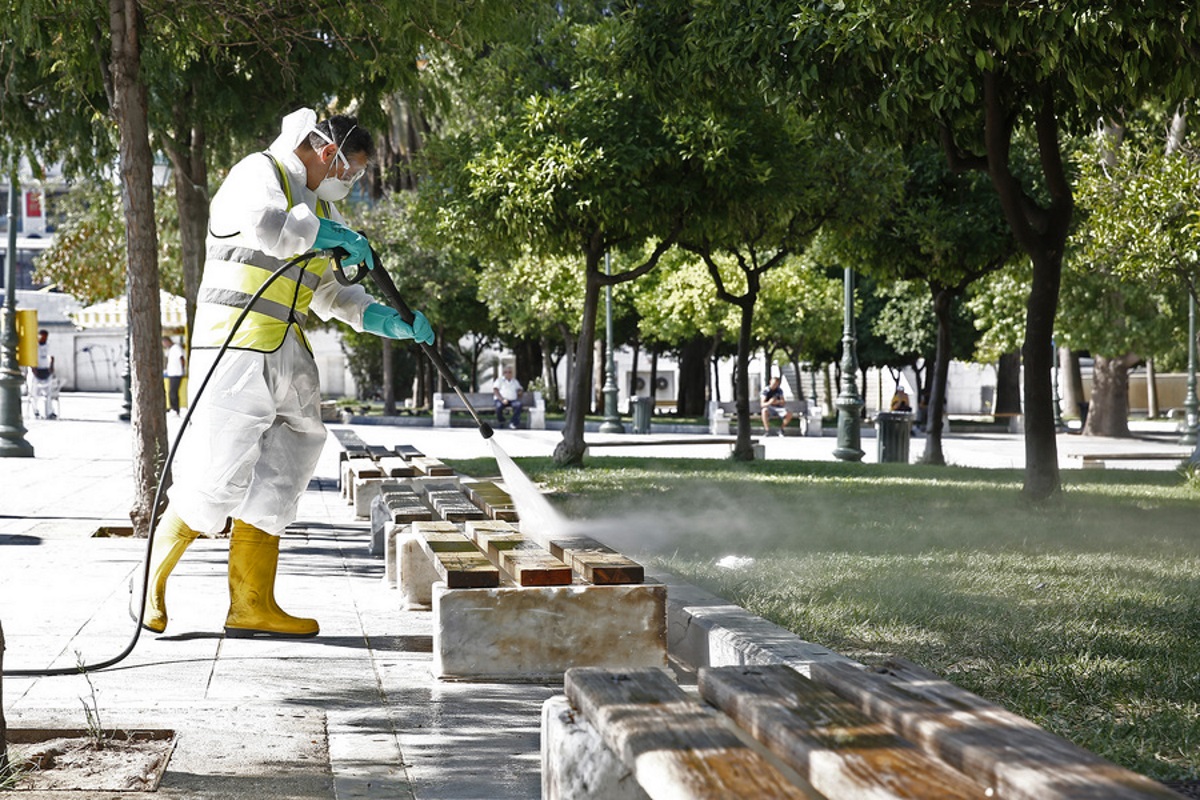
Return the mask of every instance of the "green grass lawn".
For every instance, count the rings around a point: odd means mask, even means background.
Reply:
[[[628,553],[702,586],[808,639],[869,664],[895,654],[909,659],[1127,768],[1166,781],[1200,780],[1200,489],[1178,472],[1064,471],[1065,491],[1050,502],[1030,505],[1021,495],[1021,472],[947,467],[770,461],[745,464],[730,461],[591,458],[586,469],[555,469],[548,459],[520,459],[520,465],[568,518],[586,520],[597,536]],[[455,462],[468,475],[495,475],[494,461]],[[725,555],[751,556],[753,565],[732,571],[714,564]]]

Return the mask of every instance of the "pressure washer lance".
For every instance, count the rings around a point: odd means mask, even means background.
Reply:
[[[425,354],[457,395],[473,418],[483,438],[488,439],[492,437],[494,432],[490,425],[481,419],[477,411],[470,402],[453,374],[437,349],[430,344],[419,343]],[[379,266],[380,262],[378,253],[372,247],[371,251],[376,268],[369,270],[372,279],[387,301],[400,315],[401,319],[411,326],[415,318],[412,311],[403,300],[389,274]],[[363,265],[359,271],[359,280],[363,270],[367,268]]]

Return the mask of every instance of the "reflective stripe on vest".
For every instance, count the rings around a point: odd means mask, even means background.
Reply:
[[[213,243],[207,250],[203,280],[199,291],[192,347],[221,347],[248,302],[275,271],[287,262],[249,247]],[[313,294],[330,262],[324,258],[313,258],[304,266],[295,265],[279,275],[255,302],[230,341],[230,347],[270,353],[281,346],[290,327],[295,326],[297,334],[307,349],[312,350],[303,329]],[[267,152],[277,172],[290,210],[294,203],[287,174],[277,159]],[[329,205],[322,200],[317,203],[317,216],[328,218]]]

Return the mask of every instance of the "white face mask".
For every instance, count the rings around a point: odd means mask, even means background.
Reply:
[[[344,199],[350,192],[353,186],[366,170],[360,170],[344,178],[338,178],[335,174],[326,176],[315,189],[315,193],[318,198],[326,201],[335,202]],[[335,170],[337,161],[340,160],[343,164],[346,172],[349,173],[351,166],[349,161],[339,147],[329,165],[329,170]],[[320,130],[314,129],[314,132],[331,144],[336,144],[326,136]]]
[[[315,190],[315,194],[319,199],[332,202],[340,201],[348,195],[353,187],[354,181],[341,179],[331,176],[322,180]]]

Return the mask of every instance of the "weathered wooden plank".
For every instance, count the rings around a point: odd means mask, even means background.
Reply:
[[[417,457],[423,457],[424,453],[419,450],[414,446],[410,445],[398,445],[393,449],[397,455],[408,460]]]
[[[810,665],[812,679],[850,700],[869,716],[883,723],[922,749],[991,788],[997,797],[1018,800],[1139,800],[1179,798],[1177,794],[1157,782],[1109,762],[1045,730],[1030,721],[958,687],[916,665],[898,659],[877,670],[863,670],[848,665],[816,662]]]
[[[378,465],[386,477],[410,477],[415,474],[415,470],[409,462],[397,456],[391,455],[378,459]]]
[[[640,583],[644,582],[644,566],[586,536],[573,536],[554,539],[549,542],[551,554],[568,564],[585,580],[593,584],[602,585]]]
[[[429,457],[419,456],[415,456],[409,459],[411,465],[421,474],[432,476],[454,475],[453,469],[438,459]]]
[[[466,525],[466,533],[488,557],[489,561],[501,569],[519,586],[551,586],[570,585],[573,581],[573,572],[570,566],[553,556],[535,542],[527,538],[507,522],[490,521],[470,522]]]
[[[347,467],[353,475],[359,478],[365,478],[386,477],[374,460],[368,457],[355,457],[347,460]]]
[[[866,800],[982,798],[988,795],[985,788],[895,735],[884,724],[871,720],[851,702],[819,686],[785,665],[754,667],[700,668],[698,686],[702,697],[729,717],[825,795]]]
[[[370,457],[376,460],[384,457],[391,456],[393,452],[391,448],[383,445],[367,445],[367,450]]]
[[[520,586],[561,586],[570,585],[573,580],[573,569],[533,542],[526,542],[518,546],[501,552],[499,567],[512,578],[513,582]]]
[[[564,687],[566,696],[600,734],[606,744],[631,771],[641,787],[651,798],[719,798],[733,800],[768,798],[820,798],[816,791],[792,783],[761,754],[753,750],[722,722],[718,715],[686,695],[663,671],[657,669],[611,670],[587,667],[570,669],[565,673]]]
[[[413,527],[422,548],[430,559],[435,570],[448,588],[493,588],[499,586],[499,571],[475,545],[451,523],[428,523],[416,522]]]

